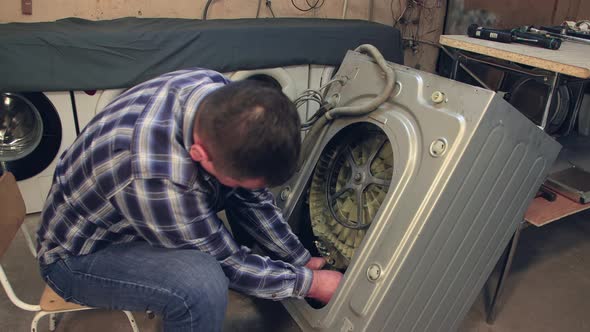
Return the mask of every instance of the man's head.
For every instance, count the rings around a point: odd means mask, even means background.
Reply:
[[[279,185],[284,182],[294,173],[301,147],[300,136],[300,120],[294,105],[280,90],[261,82],[247,80],[231,83],[216,90],[205,97],[198,107],[193,133],[194,143],[190,149],[191,158],[200,163],[204,169],[217,178],[222,184],[232,187],[242,187],[250,189]]]

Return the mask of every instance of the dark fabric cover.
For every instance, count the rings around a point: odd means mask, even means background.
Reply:
[[[375,45],[390,62],[403,63],[403,52],[399,30],[381,24],[357,20],[307,19],[284,18],[274,19],[195,20],[187,19],[152,19],[126,18],[104,21],[91,21],[73,18],[53,22],[41,23],[16,23],[0,24],[0,91],[47,91],[99,89],[128,87],[163,73],[185,68],[200,67],[226,72],[242,69],[264,68],[303,64],[339,65],[348,49],[353,49],[361,44],[368,43]]]

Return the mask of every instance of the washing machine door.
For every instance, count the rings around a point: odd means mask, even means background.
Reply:
[[[0,93],[0,171],[11,171],[18,181],[30,178],[40,173],[49,166],[58,153],[62,137],[62,129],[58,113],[54,106],[44,94],[40,92],[31,93]]]

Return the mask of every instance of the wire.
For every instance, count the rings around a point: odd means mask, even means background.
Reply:
[[[441,48],[443,47],[435,42],[426,40],[410,38],[402,38],[403,40],[426,44],[437,48]]]
[[[403,6],[402,1],[403,0],[399,0],[399,6],[401,13],[397,19],[396,19],[394,14],[393,3],[396,0],[391,0],[390,5],[390,9],[392,17],[394,20],[393,27],[396,27],[400,20],[402,19],[406,12],[409,6],[407,2],[405,6]],[[403,7],[403,11],[402,9]]]
[[[256,18],[259,18],[260,11],[261,5],[262,0],[258,0],[258,2],[256,14]]]
[[[202,15],[202,20],[207,20],[207,15],[209,8],[209,7],[211,4],[213,0],[208,0],[206,4],[205,5]]]
[[[275,18],[276,17],[272,8],[272,4],[271,0],[266,0],[266,5],[270,11],[273,18]]]
[[[310,0],[306,0],[306,4],[308,5],[308,8],[305,8],[305,9],[298,6],[297,5],[294,0],[291,0],[292,5],[298,10],[302,12],[307,12],[316,9],[318,9],[324,5],[325,0],[316,0],[315,3],[311,3]]]
[[[327,88],[335,83],[339,83],[343,85],[345,81],[341,79],[332,79],[325,84],[318,88],[317,90],[311,89],[304,90],[299,97],[294,100],[294,102],[297,108],[304,104],[305,102],[312,101],[317,103],[320,107],[306,122],[301,125],[301,130],[303,131],[307,130],[313,126],[318,119],[322,117],[325,113],[332,106],[325,102],[321,93],[321,91]]]
[[[431,5],[432,6],[427,6],[426,3],[427,0],[423,0],[419,1],[416,0],[412,0],[414,4],[426,9],[431,9],[440,8],[441,6],[440,0],[434,0],[435,4]]]

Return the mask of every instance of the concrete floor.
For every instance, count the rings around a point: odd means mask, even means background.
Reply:
[[[485,287],[460,327],[459,332],[548,331],[590,331],[590,244],[590,211],[563,219],[541,228],[529,227],[523,231],[513,267],[498,310],[498,317],[493,325],[486,324],[484,311]],[[230,299],[224,331],[301,331],[279,303],[254,299],[232,292]],[[10,280],[14,281],[15,291],[25,301],[35,303],[43,287],[34,261],[26,249],[23,236],[19,233],[14,243],[2,262]],[[58,331],[131,331],[122,313],[97,310],[64,314],[58,325]],[[33,314],[23,311],[12,305],[5,294],[0,291],[0,331],[12,332],[28,330]],[[148,319],[144,313],[135,313],[141,332],[161,331],[161,323],[158,318]],[[32,215],[27,220],[27,225],[34,230],[39,215]],[[40,323],[40,331],[48,331],[47,320]]]

